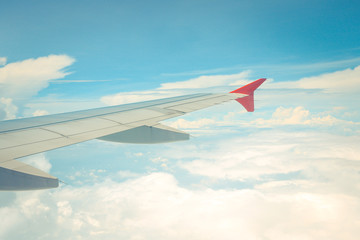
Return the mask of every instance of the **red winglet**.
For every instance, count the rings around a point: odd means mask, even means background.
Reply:
[[[262,78],[257,80],[242,87],[230,92],[231,93],[238,93],[245,94],[249,95],[235,100],[239,102],[239,103],[243,105],[245,109],[249,112],[253,112],[254,110],[254,92],[266,79],[267,78]]]

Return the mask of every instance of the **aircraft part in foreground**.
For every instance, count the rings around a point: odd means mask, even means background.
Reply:
[[[236,100],[250,112],[254,112],[254,92],[266,79],[262,78],[229,93],[219,94],[205,93],[188,95],[149,101],[101,108],[66,113],[4,121],[0,122],[0,190],[29,190],[53,188],[58,187],[59,183],[58,179],[42,171],[15,159],[93,139],[126,143],[150,144],[188,140],[189,134],[158,123],[163,120],[183,115],[187,113],[232,100]]]

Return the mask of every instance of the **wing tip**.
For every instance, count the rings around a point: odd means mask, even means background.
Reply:
[[[230,92],[231,93],[237,93],[248,94],[248,95],[253,93],[262,83],[266,81],[266,78],[260,78],[248,84]]]
[[[237,93],[246,94],[247,96],[235,99],[249,112],[254,112],[254,91],[267,79],[265,78],[261,78],[259,79],[254,81],[250,83],[231,92],[229,93]]]

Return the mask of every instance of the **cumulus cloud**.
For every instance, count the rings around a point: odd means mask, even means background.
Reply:
[[[0,85],[1,103],[2,107],[0,110],[5,116],[6,119],[14,118],[18,108],[18,105],[24,104],[29,98],[36,95],[41,90],[47,87],[50,80],[62,78],[69,74],[69,73],[65,71],[65,68],[71,65],[76,60],[66,55],[48,55],[50,56],[28,59],[19,62],[7,63],[6,65],[6,59],[2,61],[4,66],[0,67]]]
[[[46,158],[44,153],[39,153],[41,154],[37,154],[26,157],[21,158],[21,162],[22,161],[39,169],[45,172],[49,172],[52,166],[47,158]]]
[[[272,118],[268,119],[259,118],[249,123],[249,125],[254,125],[258,127],[269,127],[297,125],[304,125],[316,127],[329,127],[333,126],[342,127],[350,127],[359,128],[360,124],[359,122],[349,121],[337,118],[326,112],[321,113],[313,114],[308,110],[301,106],[296,107],[289,107],[291,108],[278,107],[272,115]]]
[[[2,119],[7,120],[16,118],[17,110],[18,112],[18,108],[17,106],[13,104],[13,100],[11,98],[1,97],[0,100],[0,119]]]
[[[74,59],[66,55],[50,55],[45,57],[41,57],[34,59],[29,59],[18,62],[9,63],[0,68],[0,74],[1,94],[5,96],[28,97],[36,95],[40,90],[48,86],[48,81],[64,77],[70,73],[64,72],[64,68],[70,66],[74,61]]]
[[[289,107],[291,108],[278,107],[272,115],[272,119],[264,119],[260,118],[253,121],[249,124],[254,124],[261,127],[265,127],[285,125],[299,125],[320,126],[324,126],[345,125],[351,125],[360,126],[360,123],[351,121],[341,120],[343,119],[338,119],[333,116],[329,114],[322,114],[324,113],[316,114],[311,114],[310,111],[301,106],[296,107]]]

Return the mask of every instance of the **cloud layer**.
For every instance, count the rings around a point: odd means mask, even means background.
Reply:
[[[45,238],[68,239],[170,239],[235,239],[242,237],[249,239],[350,239],[357,239],[359,232],[358,216],[360,207],[358,196],[348,195],[328,190],[329,184],[322,184],[318,182],[302,181],[272,182],[258,186],[254,189],[229,189],[215,190],[210,188],[192,189],[181,187],[175,178],[169,173],[157,172],[120,183],[109,180],[96,185],[78,188],[66,187],[49,193],[44,191],[19,193],[14,196],[7,196],[12,202],[11,206],[0,209],[0,214],[8,216],[0,231],[0,236],[5,239],[38,239]]]
[[[132,154],[137,161],[146,159],[153,164],[140,173],[130,171],[131,161],[127,159],[129,166],[121,168],[115,163],[100,181],[96,175],[96,181],[91,179],[103,169],[90,169],[86,166],[71,177],[79,186],[65,185],[56,190],[12,193],[0,193],[0,215],[7,217],[0,227],[1,239],[139,239],[277,239],[357,239],[359,235],[360,195],[359,173],[360,169],[359,124],[352,116],[356,116],[356,109],[338,102],[336,106],[328,103],[327,98],[339,98],[334,89],[338,89],[345,95],[357,87],[358,68],[306,78],[290,83],[266,83],[260,96],[264,100],[256,103],[263,110],[250,115],[240,110],[223,115],[228,109],[221,106],[220,117],[213,111],[211,119],[205,111],[199,119],[181,118],[169,123],[175,127],[188,129],[201,135],[189,142],[139,148]],[[10,79],[4,75],[2,82],[17,95],[31,96],[47,86],[49,79],[60,78],[67,74],[64,68],[74,61],[66,56],[50,56],[22,62],[6,69],[17,69]],[[207,88],[246,83],[250,72],[231,75],[203,76],[186,81],[162,84],[158,89],[106,96],[101,99],[108,104],[116,104],[160,98]],[[50,171],[51,165],[45,155],[37,155],[23,160],[46,171]],[[14,116],[17,110],[11,95],[1,97],[2,108],[8,117]],[[19,88],[32,82],[32,77],[22,83],[20,69],[25,69],[37,81],[27,91]],[[273,99],[272,93],[277,97],[282,88],[293,88],[301,90],[281,95],[282,99]],[[39,69],[40,65],[53,69],[32,75],[29,66]],[[316,94],[308,94],[305,99],[301,98],[304,89],[320,89]],[[210,126],[212,137],[204,137],[202,130]],[[103,156],[112,157],[118,161],[116,152],[111,156],[105,148]],[[341,83],[348,87],[339,88],[341,79],[348,79]],[[43,115],[45,111],[36,111],[34,115]],[[54,64],[55,58],[63,64]],[[79,177],[86,178],[81,185]],[[326,78],[331,84],[324,84]],[[318,103],[318,108],[311,107]]]

